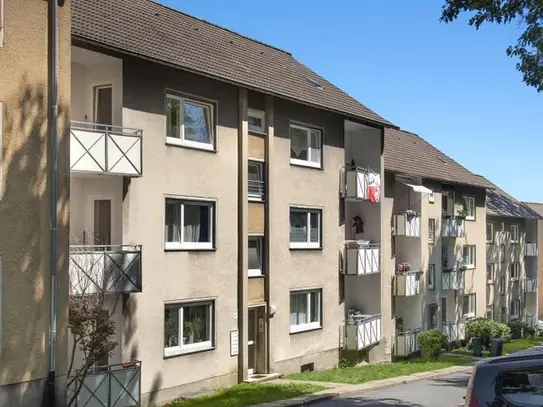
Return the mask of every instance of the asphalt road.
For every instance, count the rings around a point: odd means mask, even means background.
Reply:
[[[366,392],[315,404],[315,407],[382,407],[389,406],[412,407],[456,407],[464,402],[463,398],[465,394],[469,378],[469,374],[463,373],[458,373],[434,379],[417,381],[373,391]]]

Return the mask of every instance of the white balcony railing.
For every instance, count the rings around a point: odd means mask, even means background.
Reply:
[[[415,213],[406,212],[402,212],[394,215],[394,235],[399,236],[420,237],[420,215]]]
[[[528,241],[525,245],[525,256],[534,257],[534,256],[538,256],[538,252],[537,243],[529,242]]]
[[[527,277],[525,280],[525,292],[528,293],[536,293],[537,291],[537,278],[535,277]]]
[[[451,269],[442,269],[442,290],[463,290],[465,286],[465,271],[457,268]]]
[[[420,294],[420,271],[411,271],[399,274],[396,274],[394,277],[395,282],[394,287],[394,294],[397,296],[415,296]]]
[[[82,246],[70,246],[69,259],[69,272],[70,294],[76,295],[87,294],[93,294],[98,292],[113,293],[119,293],[142,292],[141,246]]]
[[[84,172],[102,174],[112,174],[136,177],[142,175],[142,131],[134,129],[83,122],[71,122],[70,131],[70,170],[74,172]]]
[[[406,357],[420,350],[418,345],[417,338],[422,329],[418,328],[403,332],[396,334],[396,341],[395,352],[396,356],[401,356]]]
[[[442,331],[447,337],[448,342],[454,342],[465,339],[465,325],[464,321],[449,321],[444,323],[443,324]]]
[[[451,217],[442,217],[442,237],[461,237],[465,236],[465,221],[463,218]]]
[[[347,325],[345,330],[346,338],[346,348],[349,350],[361,350],[378,343],[381,338],[381,314],[369,315],[364,318],[357,321],[357,323]]]
[[[341,169],[340,178],[340,192],[344,198],[362,200],[367,200],[375,203],[380,202],[381,186],[381,177],[379,173],[367,168],[355,167],[351,166],[347,166]]]
[[[345,273],[351,275],[362,275],[379,273],[380,269],[380,249],[379,244],[367,244],[356,241],[345,241]]]

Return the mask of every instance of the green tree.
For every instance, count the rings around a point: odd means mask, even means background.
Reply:
[[[503,24],[516,23],[524,29],[518,40],[516,45],[509,46],[506,51],[509,57],[518,57],[517,68],[523,75],[523,80],[527,85],[535,87],[539,93],[543,90],[543,0],[445,0],[440,21],[449,23],[457,19],[460,14],[464,12],[470,13],[469,25],[478,29],[484,22]]]

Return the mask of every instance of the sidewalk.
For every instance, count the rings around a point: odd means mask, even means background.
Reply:
[[[473,366],[455,366],[443,369],[418,373],[407,376],[400,376],[388,379],[372,381],[360,384],[348,384],[324,382],[312,381],[305,381],[282,379],[277,379],[269,383],[305,383],[318,384],[326,387],[326,389],[310,395],[291,399],[256,405],[252,407],[290,407],[303,406],[337,397],[365,391],[369,391],[425,379],[430,379],[454,373],[467,373],[471,372]]]

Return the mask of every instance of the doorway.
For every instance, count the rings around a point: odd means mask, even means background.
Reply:
[[[257,374],[267,374],[266,351],[266,306],[249,307],[248,314],[248,334],[247,338],[248,352],[248,375],[251,376]]]
[[[94,200],[93,217],[93,245],[98,246],[107,246],[111,244],[111,199],[100,199],[98,200]]]
[[[442,326],[446,324],[447,320],[447,302],[445,297],[442,297],[441,308],[441,317]]]
[[[437,320],[438,314],[438,305],[436,304],[432,304],[428,305],[428,328],[431,329],[437,328],[438,318]]]
[[[93,97],[94,101],[94,119],[95,123],[103,125],[112,125],[112,85],[105,85],[103,86],[98,86],[94,87]]]

